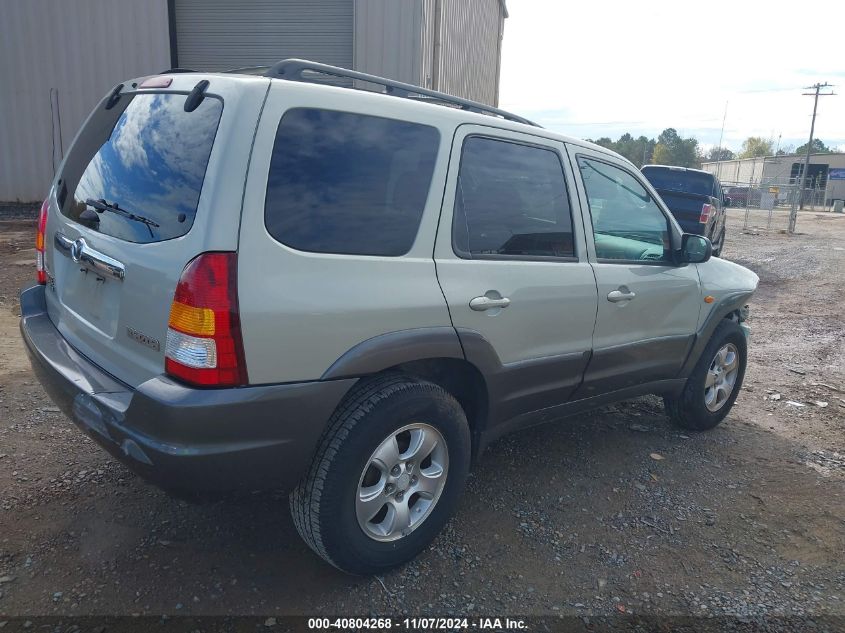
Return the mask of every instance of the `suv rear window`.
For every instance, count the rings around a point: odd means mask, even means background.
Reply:
[[[691,171],[659,167],[643,167],[642,172],[650,182],[655,189],[667,191],[675,191],[709,196],[713,196],[714,186],[714,179],[712,175]]]
[[[98,107],[69,155],[60,183],[59,202],[65,216],[96,231],[131,242],[148,243],[171,239],[187,234],[193,224],[207,166],[223,107],[222,100],[207,96],[194,111],[185,112],[186,95],[173,93],[142,93],[129,97],[125,96],[110,110]]]
[[[278,127],[269,171],[265,205],[265,227],[278,242],[302,251],[356,255],[399,256],[409,251],[415,239],[430,186],[439,142],[439,132],[435,127],[371,116],[319,109],[297,108],[284,113]]]

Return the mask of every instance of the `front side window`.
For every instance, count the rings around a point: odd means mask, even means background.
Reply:
[[[481,137],[468,137],[463,145],[454,209],[453,242],[455,250],[460,256],[472,258],[529,257],[554,257],[571,258],[575,256],[570,205],[559,155],[550,149]]]
[[[605,260],[670,261],[671,257],[668,220],[640,182],[628,171],[601,161],[579,156],[578,161],[588,200],[592,220],[597,258]]]
[[[279,123],[269,171],[265,205],[265,225],[270,235],[283,244],[302,251],[355,255],[398,256],[406,254],[414,243],[430,187],[439,141],[439,130],[429,126],[377,117],[322,109],[299,108],[286,111]]]
[[[175,93],[141,93],[123,97],[113,109],[98,109],[80,135],[68,157],[62,177],[59,199],[62,213],[70,219],[91,229],[126,241],[148,243],[180,237],[189,231],[193,223],[223,107],[222,100],[208,96],[193,111],[185,112],[186,95]]]

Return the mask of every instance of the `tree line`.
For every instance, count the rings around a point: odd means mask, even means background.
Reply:
[[[639,167],[646,164],[676,165],[685,167],[700,168],[703,162],[792,154],[804,154],[807,150],[807,143],[796,148],[792,146],[776,147],[773,140],[753,136],[746,139],[742,144],[740,151],[735,153],[729,149],[714,147],[706,152],[702,152],[698,140],[693,137],[682,138],[674,128],[667,128],[654,140],[642,135],[637,138],[628,133],[623,134],[618,140],[614,141],[608,137],[603,137],[590,141],[620,154]],[[814,139],[811,153],[831,153],[832,149],[819,139]]]

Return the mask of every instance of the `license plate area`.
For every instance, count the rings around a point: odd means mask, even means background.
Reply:
[[[94,249],[82,238],[72,240],[57,231],[54,242],[57,256],[55,259],[57,292],[62,305],[77,319],[104,336],[114,338],[117,328],[118,315],[124,275],[124,268],[122,263]]]
[[[120,299],[121,282],[110,279],[84,266],[68,262],[63,284],[58,287],[59,298],[66,309],[73,313],[75,317],[83,321],[103,335],[113,338],[116,332]]]

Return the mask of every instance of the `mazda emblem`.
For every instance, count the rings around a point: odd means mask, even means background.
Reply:
[[[82,252],[85,244],[83,239],[80,238],[72,243],[70,250],[71,257],[75,263],[79,263],[81,258]]]

